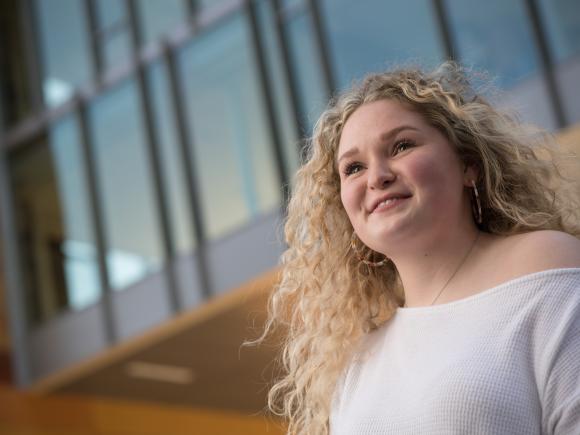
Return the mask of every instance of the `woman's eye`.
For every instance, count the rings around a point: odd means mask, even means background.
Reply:
[[[358,172],[362,169],[362,165],[358,163],[351,163],[346,166],[344,170],[344,174],[348,176],[354,174]]]
[[[414,142],[410,140],[406,139],[404,139],[395,143],[395,145],[393,149],[393,154],[398,154],[398,153],[406,150],[414,146]]]

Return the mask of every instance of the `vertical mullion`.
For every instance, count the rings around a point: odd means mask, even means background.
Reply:
[[[93,79],[95,83],[99,82],[104,70],[103,53],[101,47],[100,40],[99,23],[97,11],[96,0],[84,0],[90,39],[90,53],[92,61],[93,71]]]
[[[445,7],[444,0],[433,0],[433,6],[438,24],[439,29],[444,47],[445,55],[448,60],[456,60],[456,56],[457,56],[450,28],[449,21],[446,11]]]
[[[303,126],[306,126],[306,121],[300,109],[300,100],[298,94],[298,81],[292,68],[292,64],[289,46],[289,39],[282,13],[282,8],[280,0],[272,0],[275,17],[275,29],[277,44],[281,50],[283,68],[285,72],[284,82],[287,84],[287,91],[290,96],[290,101],[292,110],[293,120],[298,138],[301,138],[304,136]],[[302,152],[300,141],[298,151]]]
[[[12,192],[12,184],[9,178],[6,150],[5,144],[0,139],[0,241],[2,245],[6,306],[11,308],[6,310],[8,317],[11,345],[11,355],[14,374],[15,384],[19,386],[27,386],[32,380],[29,342],[29,320],[27,314],[25,295],[25,286],[22,279],[24,271],[22,267],[20,248],[18,244],[18,232],[16,225]]]
[[[142,36],[140,24],[138,19],[135,0],[126,0],[132,39],[133,60],[136,64],[136,75],[144,119],[145,139],[153,179],[154,191],[161,228],[161,235],[164,254],[164,262],[166,266],[166,274],[169,291],[169,297],[170,305],[174,313],[179,311],[182,307],[177,287],[177,280],[175,265],[175,248],[171,234],[171,227],[168,202],[166,195],[167,189],[164,183],[161,165],[158,136],[154,114],[153,114],[151,97],[145,74],[145,65],[139,60],[139,52],[142,42]]]
[[[549,96],[558,129],[567,126],[567,120],[564,111],[560,93],[557,85],[557,81],[554,72],[554,64],[551,52],[548,46],[544,27],[541,19],[536,0],[525,0],[529,19],[537,48],[539,53],[542,72],[548,88]]]
[[[197,253],[196,257],[203,297],[207,299],[213,294],[213,287],[209,272],[209,261],[207,257],[207,235],[203,220],[202,203],[197,182],[193,173],[195,165],[194,157],[189,146],[193,144],[189,131],[185,115],[185,103],[183,99],[183,92],[177,69],[177,63],[176,54],[169,45],[164,44],[164,57],[168,70],[171,98],[175,115],[177,135],[186,181],[186,190],[191,213],[193,220],[193,228],[197,243]]]
[[[189,21],[191,22],[195,22],[196,21],[196,17],[198,10],[198,1],[196,0],[182,0],[185,2],[187,13],[189,17]]]
[[[80,128],[83,163],[83,167],[87,182],[88,190],[88,196],[94,228],[95,242],[97,250],[98,270],[101,283],[103,308],[103,321],[107,340],[109,344],[114,344],[118,339],[118,335],[114,319],[112,295],[112,290],[110,282],[106,260],[106,255],[107,245],[105,239],[104,216],[100,201],[99,189],[97,183],[97,175],[94,150],[94,144],[91,137],[87,111],[86,101],[78,98],[78,113]]]
[[[20,23],[23,30],[23,38],[25,47],[25,51],[24,55],[26,60],[28,89],[33,107],[33,112],[39,112],[45,109],[43,90],[44,67],[38,46],[39,42],[38,29],[38,19],[35,7],[32,0],[25,0],[20,3],[21,18]]]
[[[261,41],[259,25],[254,0],[245,0],[245,6],[250,23],[251,38],[258,66],[259,80],[262,90],[262,94],[266,108],[266,114],[268,121],[270,140],[273,146],[277,169],[280,183],[283,188],[283,200],[282,204],[286,204],[288,194],[287,187],[289,184],[289,178],[283,150],[279,124],[274,103],[272,79],[271,80],[267,70],[265,58],[265,51]]]
[[[321,59],[321,63],[326,89],[327,97],[330,97],[336,90],[336,83],[331,65],[330,54],[328,48],[327,33],[317,0],[307,0],[306,2],[312,18],[315,40]]]

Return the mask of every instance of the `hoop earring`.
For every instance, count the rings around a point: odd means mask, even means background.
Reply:
[[[381,267],[385,265],[389,260],[389,258],[385,256],[383,260],[376,262],[371,261],[365,258],[363,254],[361,249],[356,246],[356,242],[357,238],[354,230],[351,236],[351,248],[355,254],[359,261],[370,267]]]
[[[474,194],[471,202],[472,204],[472,208],[474,216],[475,219],[478,224],[482,224],[483,219],[482,218],[482,211],[480,198],[479,193],[474,180],[471,180],[473,190],[473,194]]]

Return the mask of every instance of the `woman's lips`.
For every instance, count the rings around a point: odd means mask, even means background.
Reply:
[[[410,196],[403,196],[399,197],[395,197],[389,198],[378,203],[374,210],[373,209],[372,213],[377,213],[392,209],[392,208],[396,207],[406,200],[410,198]]]

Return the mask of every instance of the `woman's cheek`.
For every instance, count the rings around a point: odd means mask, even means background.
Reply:
[[[443,172],[435,160],[426,156],[418,155],[410,161],[407,167],[408,171],[408,175],[416,186],[414,187],[427,187],[435,185],[433,184],[438,184],[450,175]]]
[[[350,211],[350,203],[349,190],[346,186],[341,186],[340,196],[343,207],[347,213],[350,219],[350,216],[351,212]]]
[[[361,209],[360,208],[360,201],[362,201],[358,186],[354,183],[349,184],[341,188],[341,201],[344,208],[347,214],[352,225],[355,226],[356,216],[357,210]]]

